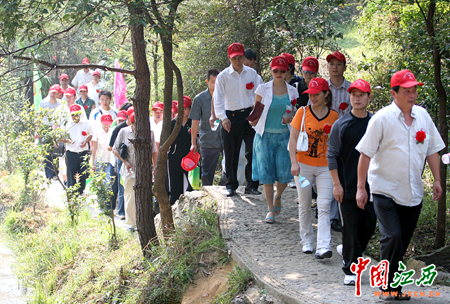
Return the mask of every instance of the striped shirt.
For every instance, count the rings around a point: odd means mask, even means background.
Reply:
[[[329,78],[328,82],[329,86],[332,93],[332,106],[331,108],[337,112],[338,112],[339,118],[351,111],[352,107],[350,103],[350,99],[349,94],[347,91],[351,84],[351,82],[347,81],[344,77],[344,82],[340,85],[342,86],[337,87],[333,84]],[[343,105],[342,106],[340,105],[344,103],[348,105],[347,106]],[[340,109],[341,106],[341,108],[345,107],[345,109],[344,110]]]

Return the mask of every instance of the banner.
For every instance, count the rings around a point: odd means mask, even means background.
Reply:
[[[34,67],[33,74],[33,97],[35,109],[38,110],[40,106],[40,102],[42,101],[41,87],[41,82],[39,78],[39,74],[36,68],[37,67]]]
[[[127,91],[125,82],[123,74],[115,71],[114,95],[115,103],[117,109],[119,109],[122,104],[128,101],[125,95]],[[118,60],[116,58],[115,63],[115,67],[120,69],[120,65]]]

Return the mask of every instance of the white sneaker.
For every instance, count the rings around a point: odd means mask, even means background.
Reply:
[[[296,186],[295,182],[291,182],[287,185],[291,188],[296,188]]]
[[[313,246],[310,244],[305,244],[304,246],[303,244],[302,251],[302,252],[306,254],[310,254],[313,253]]]
[[[328,249],[322,248],[324,249],[320,249],[316,250],[315,258],[317,259],[321,259],[330,258],[332,257],[332,251]]]
[[[342,257],[343,257],[343,245],[341,244],[337,246],[336,249],[338,254]]]
[[[347,285],[354,286],[356,281],[356,275],[345,275],[344,281],[344,285]]]

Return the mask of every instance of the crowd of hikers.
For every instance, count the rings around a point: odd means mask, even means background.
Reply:
[[[342,243],[336,250],[343,257],[344,285],[355,285],[356,277],[350,268],[362,255],[374,231],[378,219],[381,235],[381,259],[389,262],[388,284],[385,288],[390,291],[401,291],[401,286],[391,286],[415,229],[422,206],[423,195],[422,172],[427,161],[433,176],[433,199],[438,200],[442,194],[439,171],[439,153],[445,146],[427,110],[415,104],[418,98],[417,87],[423,85],[410,70],[401,70],[392,75],[390,92],[393,102],[373,114],[366,110],[371,100],[371,85],[362,78],[350,83],[344,76],[347,66],[345,54],[335,51],[326,57],[329,80],[318,77],[319,60],[312,56],[306,57],[299,66],[302,76],[296,74],[296,61],[293,55],[285,53],[273,58],[270,64],[271,80],[265,83],[253,67],[257,59],[254,51],[245,48],[239,43],[233,43],[228,48],[229,66],[223,70],[213,69],[206,72],[207,88],[192,100],[187,96],[172,103],[172,130],[175,125],[177,115],[183,115],[181,128],[168,153],[167,192],[173,205],[184,192],[193,190],[186,170],[181,161],[192,151],[200,153],[202,186],[213,185],[216,168],[222,153],[222,174],[219,185],[225,185],[227,198],[235,196],[238,185],[244,185],[244,195],[261,195],[263,190],[269,210],[261,223],[273,224],[282,210],[282,194],[288,185],[297,189],[299,208],[299,228],[302,252],[306,254],[314,253],[317,259],[331,258],[331,229],[342,231]],[[52,86],[47,97],[41,104],[42,108],[54,109],[58,115],[68,115],[68,122],[63,126],[69,135],[59,141],[65,144],[65,156],[60,158],[59,171],[69,187],[80,182],[79,194],[83,193],[87,173],[82,161],[89,153],[92,167],[107,173],[107,180],[114,193],[110,205],[132,230],[136,229],[134,194],[135,170],[135,151],[132,142],[135,136],[134,108],[127,102],[118,109],[111,107],[112,96],[100,80],[100,72],[85,69],[79,71],[69,87],[69,77],[65,74],[60,75],[60,83]],[[151,117],[152,163],[155,167],[161,136],[164,104],[158,101],[153,103]],[[56,153],[49,153],[46,162],[46,177],[52,179],[59,173],[50,166]],[[410,300],[410,295],[399,293],[380,294],[384,300]],[[317,234],[315,243],[311,212],[311,206],[317,206]],[[183,102],[183,113],[177,113],[178,102]],[[86,57],[82,63],[90,63]]]

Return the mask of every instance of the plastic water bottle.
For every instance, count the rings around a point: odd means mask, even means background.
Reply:
[[[213,126],[211,129],[212,131],[216,131],[219,125],[219,119],[218,119],[214,121]]]
[[[292,109],[292,107],[288,105],[286,105],[286,111],[287,112],[283,113],[282,118],[283,118],[281,122],[282,125],[286,125],[287,124],[282,121],[289,119],[293,114]]]
[[[450,163],[450,153],[449,153],[442,155],[442,162],[447,165]]]

